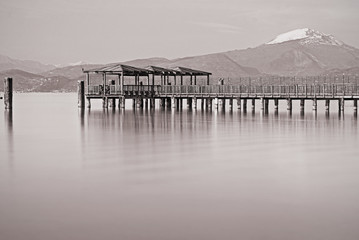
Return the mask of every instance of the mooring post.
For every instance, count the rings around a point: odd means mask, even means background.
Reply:
[[[288,111],[292,111],[292,99],[288,98],[287,101],[287,109]]]
[[[85,106],[85,91],[84,82],[83,80],[79,80],[77,84],[78,92],[78,107],[80,108],[84,108]]]
[[[145,107],[144,105],[145,109],[148,109],[148,98],[146,98],[144,99],[145,103]]]
[[[325,110],[328,112],[330,108],[330,101],[331,100],[327,99],[325,101]]]
[[[240,110],[241,110],[241,99],[239,98],[237,98],[237,109]]]
[[[201,98],[201,110],[203,110],[205,105],[205,99],[203,98]]]
[[[313,100],[313,106],[312,107],[313,111],[317,111],[317,100],[315,97]]]
[[[304,112],[305,106],[305,99],[300,99],[300,112]]]

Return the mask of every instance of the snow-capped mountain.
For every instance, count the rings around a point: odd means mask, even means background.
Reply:
[[[331,35],[326,34],[312,29],[306,28],[302,28],[304,29],[298,29],[284,33],[279,35],[274,39],[266,44],[268,45],[273,44],[278,44],[290,41],[296,40],[300,40],[299,43],[303,45],[312,44],[320,44],[325,45],[342,46],[344,43],[341,41],[336,39]]]
[[[359,66],[359,49],[350,46],[330,35],[322,33],[318,31],[307,28],[303,28],[280,34],[271,41],[257,47],[241,50],[230,51],[226,53],[228,57],[239,64],[256,68],[262,73],[284,75],[319,75],[331,69],[347,69]]]

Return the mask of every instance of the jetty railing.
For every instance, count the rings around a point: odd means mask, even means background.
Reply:
[[[311,85],[308,84],[304,85],[202,85],[204,86],[196,85],[124,85],[122,89],[120,85],[105,85],[105,91],[102,85],[89,85],[87,89],[87,94],[92,95],[151,95],[155,96],[164,95],[241,95],[245,94],[252,95],[273,96],[304,97],[321,97],[348,96],[352,95],[359,96],[359,85],[355,84],[325,84],[317,85],[313,84]]]

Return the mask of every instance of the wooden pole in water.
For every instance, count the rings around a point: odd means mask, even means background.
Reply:
[[[13,79],[8,77],[4,79],[4,99],[5,109],[9,109],[10,110],[12,109],[13,97]]]
[[[193,102],[193,108],[196,109],[197,109],[197,99],[195,96],[192,100]]]
[[[237,98],[237,109],[240,110],[241,110],[241,98]]]
[[[290,99],[287,99],[287,109],[288,111],[292,111],[292,99],[288,98]]]
[[[313,108],[312,106],[313,111],[317,111],[317,99],[314,98],[313,101]]]
[[[305,99],[300,99],[300,112],[304,112],[305,104]]]
[[[331,100],[327,99],[325,101],[325,110],[328,112],[330,108],[330,101]]]
[[[83,80],[79,80],[77,84],[78,92],[78,107],[80,108],[84,108],[85,106],[85,91],[84,82]]]

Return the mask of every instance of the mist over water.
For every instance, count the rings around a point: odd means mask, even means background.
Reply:
[[[100,102],[93,102],[92,109],[78,110],[76,94],[15,94],[13,112],[7,112],[1,103],[0,133],[0,239],[33,240],[58,239],[154,239],[158,240],[177,239],[326,239],[358,239],[359,205],[358,149],[359,143],[358,120],[353,114],[352,107],[347,102],[344,114],[338,115],[337,106],[333,101],[329,115],[324,113],[324,103],[318,102],[318,111],[315,115],[308,100],[304,115],[299,113],[299,103],[293,102],[293,111],[289,115],[283,100],[277,115],[273,111],[273,105],[269,106],[269,114],[262,114],[259,104],[253,114],[248,103],[247,113],[237,111],[229,112],[190,110],[132,110],[130,100],[125,110],[102,110]]]

